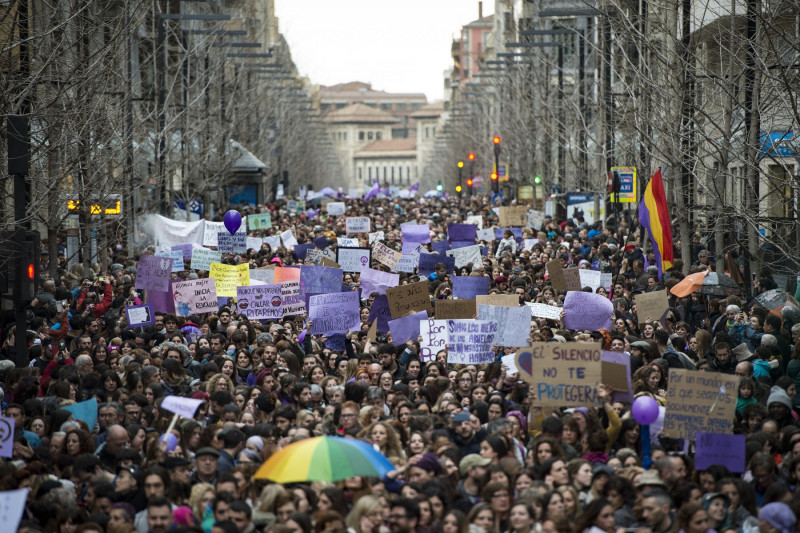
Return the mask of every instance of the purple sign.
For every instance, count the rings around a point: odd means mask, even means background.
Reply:
[[[727,467],[730,472],[745,472],[745,461],[746,435],[720,434],[699,432],[695,434],[696,444],[695,470],[702,471],[713,465],[718,464]]]
[[[345,350],[346,334],[333,334],[325,339],[325,347],[330,350],[340,352]]]
[[[135,288],[139,289],[152,290],[166,292],[170,289],[169,284],[172,267],[172,259],[168,258],[146,255],[142,255],[137,264],[137,270],[135,284]]]
[[[318,294],[339,292],[343,281],[343,272],[339,268],[303,265],[301,269],[300,278],[300,291],[301,297],[305,297],[305,293],[314,293]]]
[[[170,291],[155,291],[151,290],[146,292],[146,302],[151,304],[155,312],[172,313],[176,313],[175,303],[172,292],[172,288],[174,284],[179,282],[182,280],[176,279],[170,281]]]
[[[316,247],[313,243],[311,244],[298,244],[294,246],[294,251],[297,258],[302,260],[306,260],[307,251]]]
[[[128,327],[134,328],[156,323],[155,322],[155,317],[153,307],[151,304],[144,304],[142,305],[126,307],[125,310]]]
[[[401,224],[402,238],[402,242],[413,243],[426,243],[430,242],[430,229],[428,224]]]
[[[378,320],[377,330],[385,333],[389,331],[389,322],[391,319],[391,312],[387,296],[384,294],[380,294],[375,298],[371,307],[370,308],[370,312],[368,320],[371,324],[374,320]]]
[[[472,299],[479,295],[484,295],[488,294],[490,279],[484,276],[452,276],[453,297],[460,299]]]
[[[361,271],[360,282],[362,293],[368,296],[375,292],[381,294],[385,294],[387,288],[397,287],[399,283],[399,275],[376,270],[370,268],[366,268]]]
[[[474,244],[475,239],[477,235],[477,226],[474,224],[448,224],[447,229],[448,240],[452,242],[455,241],[470,241],[470,244]]]
[[[446,241],[436,241],[431,243],[431,247],[433,251],[441,255],[445,255],[446,251],[451,249],[450,242]]]
[[[323,236],[324,237],[319,237],[314,239],[313,242],[315,246],[319,249],[324,249],[329,246],[330,242],[327,238]]]
[[[457,249],[475,245],[475,241],[452,241],[451,244],[451,249]]]
[[[503,234],[506,229],[510,230],[514,237],[517,242],[521,244],[522,240],[522,228],[516,227],[510,228],[494,228],[495,235],[495,239],[499,241],[504,238]]]
[[[203,248],[195,243],[191,243],[189,244],[181,244],[172,246],[171,249],[174,251],[181,251],[184,261],[191,260],[192,252],[193,248]]]
[[[421,311],[413,314],[389,321],[389,326],[392,336],[392,341],[395,346],[399,346],[405,344],[409,339],[416,340],[420,334],[420,320],[427,320],[428,316],[427,311]]]
[[[310,298],[308,311],[309,319],[312,323],[310,333],[314,335],[324,334],[329,336],[335,333],[345,333],[349,330],[356,331],[360,329],[360,306],[357,292],[342,293],[320,294]]]
[[[419,259],[419,275],[427,276],[435,271],[435,265],[438,263],[444,263],[446,272],[453,273],[455,268],[455,257],[449,256],[421,253]]]
[[[569,291],[565,298],[563,307],[565,315],[564,320],[564,325],[567,329],[596,331],[603,328],[612,329],[613,305],[606,297],[598,294],[579,291]]]

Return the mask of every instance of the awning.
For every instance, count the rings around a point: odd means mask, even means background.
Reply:
[[[231,169],[236,172],[245,173],[256,173],[269,168],[269,166],[256,157],[254,154],[245,148],[238,142],[231,139],[230,143],[233,153],[234,160],[231,166]]]
[[[762,134],[760,138],[760,156],[783,157],[793,157],[799,154],[797,143],[793,138],[795,134],[791,131],[773,131],[767,134]]]

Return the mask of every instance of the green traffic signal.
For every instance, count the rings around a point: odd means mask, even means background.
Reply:
[[[541,176],[537,175],[534,178],[534,183],[537,185],[541,184]]]

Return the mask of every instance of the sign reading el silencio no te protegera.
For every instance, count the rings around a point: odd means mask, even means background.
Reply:
[[[521,378],[530,383],[532,394],[531,403],[537,405],[572,406],[576,407],[596,404],[596,387],[601,383],[602,369],[602,350],[587,343],[570,342],[572,343],[538,343],[533,346],[523,348],[517,351],[515,361]]]

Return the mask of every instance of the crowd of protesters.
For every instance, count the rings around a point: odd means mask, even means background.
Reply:
[[[147,241],[136,251],[118,245],[108,251],[109,263],[88,269],[43,254],[43,264],[58,260],[58,278],[45,280],[27,313],[28,368],[15,368],[14,324],[7,321],[0,363],[4,415],[15,419],[13,457],[0,465],[0,490],[30,489],[19,531],[51,533],[108,533],[395,532],[680,533],[793,532],[800,507],[800,395],[800,323],[792,306],[777,314],[752,303],[754,295],[777,286],[767,270],[760,272],[751,295],[734,289],[715,297],[697,293],[671,300],[665,317],[638,317],[633,298],[637,293],[672,288],[688,273],[715,267],[699,233],[691,244],[692,257],[680,258],[660,277],[637,220],[597,221],[545,217],[541,228],[522,228],[523,239],[539,239],[531,248],[508,232],[502,240],[480,242],[488,251],[481,261],[447,273],[443,266],[429,276],[400,273],[400,284],[427,279],[432,300],[452,298],[452,276],[488,276],[491,293],[517,294],[519,301],[561,305],[566,294],[551,287],[544,264],[556,258],[567,265],[612,273],[612,286],[595,290],[613,300],[615,316],[612,330],[570,331],[559,321],[531,318],[530,343],[577,341],[630,355],[634,395],[650,395],[664,406],[670,369],[679,368],[740,375],[734,432],[746,435],[745,472],[731,472],[721,464],[695,470],[691,442],[656,437],[650,451],[652,467],[644,470],[640,427],[630,413],[630,404],[615,402],[610,387],[598,385],[596,405],[556,410],[531,406],[530,386],[498,361],[516,348],[496,347],[497,361],[483,365],[448,365],[446,348],[431,361],[420,361],[418,340],[395,347],[388,332],[369,335],[369,311],[376,294],[362,294],[362,330],[348,332],[344,350],[330,350],[324,336],[310,335],[305,315],[261,323],[236,314],[232,304],[198,317],[156,312],[154,325],[131,329],[125,322],[124,308],[147,300],[134,286],[138,256],[155,250]],[[322,434],[367,440],[397,467],[385,477],[281,485],[252,477],[269,456],[292,442]],[[347,200],[347,216],[368,216],[388,247],[401,250],[401,222],[429,223],[433,241],[446,239],[447,223],[464,223],[467,216],[482,215],[484,228],[500,226],[488,200],[375,198],[369,202]],[[346,236],[344,217],[287,213],[285,201],[260,207],[271,212],[273,229],[251,233],[267,237],[292,227],[299,243]],[[173,415],[159,407],[167,394],[204,400],[193,419],[181,419],[173,431],[178,443],[173,449],[160,440]],[[300,264],[292,249],[263,247],[222,261],[256,267]],[[92,428],[63,407],[93,398],[98,401],[97,424]],[[742,264],[733,254],[724,266],[733,279],[741,279]],[[359,273],[344,272],[343,283],[359,288]],[[205,277],[208,273],[189,270],[173,277]],[[362,246],[369,246],[366,234],[355,234]]]

